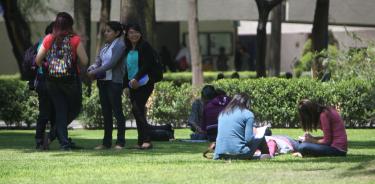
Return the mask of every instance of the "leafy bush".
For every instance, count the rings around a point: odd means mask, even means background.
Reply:
[[[375,117],[375,83],[362,79],[343,80],[338,82],[333,81],[324,83],[309,79],[294,79],[265,78],[261,79],[226,79],[213,82],[213,85],[224,90],[231,96],[237,93],[242,92],[248,93],[252,98],[252,109],[258,123],[270,123],[274,127],[298,127],[300,122],[298,121],[296,105],[301,99],[306,98],[323,102],[327,105],[335,106],[340,112],[345,121],[347,126],[353,127],[368,126],[369,121]],[[155,89],[147,104],[148,116],[151,122],[160,124],[171,123],[178,127],[185,125],[187,119],[191,109],[191,104],[193,100],[199,96],[200,89],[194,90],[190,84],[185,83],[180,86],[174,85],[174,82],[160,82],[155,85]],[[18,77],[0,77],[0,119],[4,120],[8,125],[14,124],[18,125],[22,122],[31,123],[36,121],[37,111],[37,99],[35,93],[28,91],[26,83],[18,79]],[[93,84],[91,96],[84,96],[83,105],[82,121],[87,128],[101,128],[103,122],[101,112],[98,93],[97,86]],[[131,105],[128,97],[124,93],[123,100],[123,108],[126,119],[133,119],[131,111]]]
[[[0,119],[4,121],[7,126],[15,125],[20,127],[24,122],[29,128],[32,123],[35,123],[37,118],[38,112],[38,102],[36,94],[34,91],[30,91],[25,81],[21,81],[18,75],[13,75],[9,76],[0,76]]]
[[[184,83],[189,83],[191,84],[192,77],[192,73],[190,72],[176,72],[174,73],[166,73],[165,72],[163,81],[168,81],[172,82],[177,85],[180,85]],[[204,77],[204,81],[207,83],[210,83],[216,80],[217,79],[217,75],[221,72],[205,72],[203,73]],[[254,72],[249,71],[245,71],[243,72],[238,72],[240,78],[245,79],[252,78],[256,78],[256,73]],[[233,71],[226,71],[228,72],[223,72],[225,78],[231,78],[231,75],[235,72]]]

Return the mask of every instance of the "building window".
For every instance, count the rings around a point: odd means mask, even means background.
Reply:
[[[216,56],[219,54],[219,50],[221,47],[225,48],[225,54],[228,55],[233,55],[233,40],[232,33],[230,32],[200,32],[199,35],[199,42],[201,54],[204,56]],[[187,33],[183,33],[184,43],[189,44],[188,34]]]

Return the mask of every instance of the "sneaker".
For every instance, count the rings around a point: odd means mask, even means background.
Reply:
[[[93,149],[97,150],[101,150],[107,149],[111,148],[106,146],[102,144],[97,146]]]
[[[153,148],[153,145],[149,142],[145,142],[141,145],[140,149],[144,150],[148,150]]]
[[[115,150],[121,150],[125,147],[124,146],[117,144],[113,147]]]
[[[269,159],[270,159],[273,157],[269,154],[261,154],[260,156],[260,160]]]

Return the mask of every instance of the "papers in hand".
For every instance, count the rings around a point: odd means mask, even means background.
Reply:
[[[254,137],[254,138],[258,139],[264,137],[266,130],[268,127],[269,126],[262,126],[264,127],[260,127],[256,129],[256,133]]]
[[[149,76],[147,74],[143,76],[138,80],[138,82],[139,86],[143,86],[146,85],[149,80]],[[131,85],[130,81],[129,80],[128,86],[131,88],[133,88]]]

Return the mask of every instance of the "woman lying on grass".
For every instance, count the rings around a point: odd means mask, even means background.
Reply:
[[[300,138],[302,142],[298,147],[298,153],[293,155],[298,156],[346,156],[347,150],[347,136],[344,123],[342,119],[339,114],[335,108],[331,107],[324,106],[306,99],[299,101],[298,110],[302,128],[306,132],[303,137]],[[309,132],[313,130],[317,130],[319,127],[323,132],[323,137],[316,137],[312,136]]]

